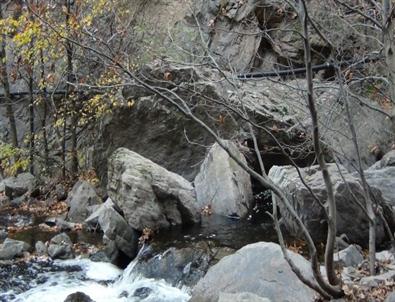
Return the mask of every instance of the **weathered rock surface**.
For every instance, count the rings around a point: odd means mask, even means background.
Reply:
[[[355,245],[351,245],[345,249],[335,253],[334,256],[334,261],[342,266],[355,267],[363,261],[363,256],[361,252],[361,248]]]
[[[6,230],[0,229],[0,242],[1,242],[7,238],[8,236],[8,232]]]
[[[219,0],[205,1],[196,1],[196,13],[199,23],[199,28],[205,33],[210,53],[219,65],[226,69],[230,67],[240,72],[254,68],[270,70],[281,64],[303,64],[303,43],[298,34],[300,30],[300,23],[293,10],[280,0],[251,0],[243,1],[231,0],[223,1]],[[336,11],[336,6],[316,0],[309,2],[309,10],[312,17],[320,22],[325,28],[325,34],[329,35],[329,39],[337,46],[341,46],[342,51],[347,54],[353,47],[353,41],[358,41],[357,43],[366,47],[367,42],[349,29],[349,24],[340,18]],[[313,63],[323,63],[328,55],[328,46],[318,35],[314,30],[310,30],[311,47],[315,50],[313,57]],[[348,17],[351,24],[360,20],[358,15],[350,14]],[[258,33],[265,29],[267,34],[263,36]]]
[[[351,243],[357,243],[361,245],[366,245],[369,237],[368,234],[369,225],[367,217],[354,200],[353,194],[360,201],[364,200],[363,189],[358,179],[354,177],[343,168],[340,174],[335,164],[328,164],[329,174],[330,172],[337,208],[337,228],[338,234],[345,234]],[[323,242],[326,238],[326,226],[325,219],[322,207],[316,202],[308,190],[302,183],[295,168],[291,166],[273,166],[269,172],[269,176],[275,184],[279,185],[288,198],[306,226],[314,240]],[[322,203],[326,203],[326,191],[321,172],[316,165],[310,168],[300,169],[305,181]],[[300,234],[298,227],[295,222],[281,202],[278,202],[282,217],[282,221],[286,227],[291,233],[299,236]],[[376,239],[378,243],[385,239],[385,233],[383,223],[378,221],[376,229]],[[377,202],[383,206],[386,212],[390,211],[389,207],[382,198],[377,188],[372,190]],[[344,183],[341,174],[348,182]]]
[[[158,279],[163,279],[174,286],[184,285],[190,287],[194,286],[205,274],[211,265],[219,261],[221,256],[228,255],[234,251],[230,248],[216,247],[209,242],[200,242],[192,243],[187,247],[172,247],[157,255],[153,247],[148,247],[141,255],[134,269],[144,277]]]
[[[302,80],[287,81],[285,85],[265,79],[258,81],[237,82],[237,87],[230,84],[220,72],[204,67],[188,67],[159,63],[146,66],[141,70],[142,78],[150,84],[159,85],[169,89],[175,89],[177,85],[183,88],[177,90],[179,94],[190,105],[192,112],[209,126],[224,139],[236,140],[243,144],[246,140],[251,147],[251,137],[246,123],[218,102],[240,109],[241,102],[250,117],[272,129],[273,136],[282,143],[299,150],[300,144],[308,144],[306,132],[311,130],[311,121],[305,98],[300,95],[299,91],[306,88],[306,82]],[[206,149],[202,146],[211,146],[215,140],[203,129],[176,109],[173,105],[134,83],[123,90],[124,99],[135,101],[132,107],[122,106],[104,119],[98,128],[99,136],[95,143],[93,156],[95,169],[102,180],[106,183],[108,158],[118,147],[126,147],[191,181],[195,178],[199,170],[199,165],[206,157]],[[344,154],[343,164],[348,167],[356,160],[355,149],[349,137],[347,120],[341,103],[338,99],[339,89],[336,85],[315,81],[317,108],[321,120],[323,140],[332,146],[339,155]],[[380,113],[354,102],[351,109],[358,137],[364,137],[360,142],[362,162],[365,169],[377,161],[376,157],[369,152],[369,146],[377,144],[385,150],[390,146],[388,134],[392,123],[383,119]],[[278,164],[289,164],[272,138],[263,131],[257,131],[256,135],[265,166],[270,167],[274,161]],[[300,158],[297,162],[300,166],[308,164],[313,160],[310,155],[296,152],[294,156]],[[171,74],[172,81],[163,81],[165,74]],[[363,98],[363,102],[374,105],[370,100]],[[232,78],[232,74],[224,73],[227,77]],[[339,135],[338,129],[342,129],[343,135]],[[330,115],[327,108],[331,108]]]
[[[105,202],[101,204],[96,207],[91,214],[84,222],[89,228],[96,230],[101,227],[100,226],[99,221],[99,217],[103,216],[106,211],[111,208],[115,207],[115,205],[109,197]]]
[[[2,181],[5,194],[7,196],[11,199],[13,199],[21,196],[29,191],[31,192],[35,188],[37,184],[37,180],[36,179],[32,174],[28,173],[21,173],[15,177],[11,177],[7,178]]]
[[[376,253],[376,257],[377,261],[378,261],[386,263],[394,263],[395,261],[395,256],[394,252],[386,250],[385,250],[378,253]]]
[[[47,246],[41,241],[37,241],[35,245],[35,250],[37,255],[40,256],[45,256],[47,253]]]
[[[255,58],[261,43],[262,36],[254,34],[242,34],[245,33],[252,33],[257,31],[259,24],[255,11],[257,1],[250,1],[242,2],[234,0],[224,2],[218,1],[202,2],[199,15],[201,19],[200,21],[210,37],[210,49],[221,66],[232,66],[235,70],[240,71],[245,70],[249,67],[253,66]]]
[[[200,208],[210,205],[213,213],[228,216],[237,216],[242,217],[246,215],[251,208],[253,198],[250,175],[237,164],[219,144],[215,143],[210,149],[205,160],[202,164],[199,172],[194,181],[197,200]],[[224,141],[229,149],[243,162],[247,164],[244,156],[233,142],[229,141]]]
[[[0,260],[10,260],[16,257],[24,256],[23,255],[23,253],[28,251],[30,248],[29,244],[25,242],[6,238],[4,242],[0,246]]]
[[[267,298],[273,301],[285,302],[286,301],[302,302],[314,300],[314,292],[302,283],[291,270],[287,262],[284,260],[280,246],[273,243],[260,242],[245,246],[234,254],[224,258],[218,263],[209,269],[204,278],[199,281],[197,285],[193,288],[191,302],[217,302],[221,293],[240,293],[244,292]],[[301,256],[290,251],[290,256],[307,279],[313,280],[313,276],[311,271],[309,262]]]
[[[381,191],[383,197],[393,206],[395,206],[395,150],[393,150],[386,154],[385,154],[383,158],[371,167],[365,171],[366,179],[369,185],[378,189]]]
[[[48,248],[48,255],[53,259],[70,259],[74,258],[73,248],[73,244],[71,240],[67,234],[63,233],[62,233],[55,236],[50,240]]]
[[[115,247],[120,250],[132,260],[137,254],[138,248],[138,241],[139,235],[125,220],[113,207],[109,207],[98,216],[98,222],[104,234],[107,238],[115,243]]]
[[[120,147],[111,157],[109,162],[108,181],[108,192],[109,196],[113,201],[122,211],[129,225],[135,229],[141,231],[147,227],[155,230],[175,225],[188,224],[195,223],[200,221],[200,213],[198,209],[194,190],[191,184],[182,177],[174,173],[170,172],[151,161],[134,152]]]
[[[228,301],[237,302],[271,302],[269,299],[260,297],[254,294],[250,293],[246,292],[248,293],[220,293],[218,302],[230,302]]]
[[[91,214],[92,206],[97,205],[101,203],[100,199],[92,185],[85,181],[78,181],[74,186],[67,199],[68,204],[70,208],[67,215],[67,219],[73,222],[81,223]]]
[[[371,287],[378,287],[379,285],[389,281],[390,282],[394,280],[395,276],[395,270],[393,269],[388,270],[388,271],[378,275],[370,276],[365,277],[361,278],[360,283],[362,286]]]

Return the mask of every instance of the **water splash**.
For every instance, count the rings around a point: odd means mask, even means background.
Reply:
[[[7,301],[18,302],[63,302],[67,296],[78,291],[85,293],[97,302],[111,302],[142,301],[139,297],[134,296],[135,293],[142,292],[145,294],[144,302],[184,302],[188,301],[190,297],[186,288],[181,289],[172,287],[164,281],[149,279],[139,276],[134,270],[137,260],[131,262],[127,268],[123,271],[111,264],[100,262],[93,262],[87,259],[73,259],[75,260],[55,261],[55,265],[64,267],[64,271],[37,274],[36,279],[44,277],[46,281],[42,284],[38,284],[29,290],[20,294],[12,295],[9,291]],[[72,266],[79,266],[81,271],[68,272],[66,268]]]

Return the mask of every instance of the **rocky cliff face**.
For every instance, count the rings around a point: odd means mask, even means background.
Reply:
[[[305,80],[294,80],[284,83],[266,79],[250,82],[233,81],[230,73],[221,73],[210,68],[177,66],[166,64],[146,65],[140,75],[152,82],[161,82],[165,89],[175,89],[191,108],[193,113],[214,129],[222,138],[233,138],[252,147],[251,136],[245,122],[237,112],[244,114],[242,110],[247,110],[246,116],[267,127],[273,136],[261,129],[256,129],[256,135],[267,169],[274,165],[287,163],[273,138],[284,144],[286,150],[293,150],[294,159],[303,166],[310,163],[311,143],[310,139],[311,123],[303,91],[306,86]],[[198,172],[199,165],[214,140],[206,131],[185,116],[171,104],[135,84],[130,84],[123,92],[125,99],[135,100],[135,104],[131,108],[123,107],[104,119],[100,127],[99,136],[95,143],[94,163],[100,177],[105,183],[106,175],[107,159],[116,148],[125,147],[153,160],[169,170],[192,180]],[[335,84],[322,82],[317,80],[315,84],[316,98],[319,113],[322,137],[328,146],[327,153],[329,157],[333,153],[340,155],[345,166],[349,167],[356,162],[356,156],[344,110],[344,103],[340,96],[341,88]],[[373,104],[369,99],[351,100],[351,110],[358,136],[363,164],[367,167],[375,162],[377,158],[369,152],[372,145],[378,145],[387,148],[390,144],[391,123],[379,113],[368,108],[364,104]],[[173,81],[163,81],[165,74],[170,74]],[[229,107],[234,108],[236,112],[230,111]]]

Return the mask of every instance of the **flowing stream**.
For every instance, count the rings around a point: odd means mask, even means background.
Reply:
[[[86,259],[73,259],[75,260],[55,261],[50,265],[57,268],[56,271],[42,271],[42,265],[38,264],[33,264],[27,269],[32,272],[33,278],[28,281],[31,288],[21,293],[16,293],[14,289],[1,293],[0,291],[0,301],[21,302],[63,302],[67,296],[78,291],[86,294],[92,298],[95,302],[141,301],[143,297],[145,302],[182,302],[186,301],[190,298],[187,288],[178,289],[170,286],[163,281],[148,279],[141,277],[134,271],[135,261],[131,262],[125,270],[121,270],[112,264],[101,262],[96,262]]]
[[[0,263],[0,302],[63,302],[68,295],[77,292],[83,292],[97,302],[138,301],[151,302],[181,302],[188,301],[190,297],[190,289],[185,287],[181,288],[174,287],[162,280],[148,279],[139,275],[136,265],[138,260],[132,261],[124,271],[111,264],[104,262],[95,262],[86,258],[79,258],[63,261],[38,258],[27,262],[23,259]],[[192,242],[204,240],[215,242],[216,246],[224,246],[236,249],[252,242],[263,241],[275,241],[274,234],[271,228],[257,222],[234,220],[217,216],[203,217],[201,225],[197,225],[189,228],[174,228],[161,232],[155,236],[155,241],[160,253],[170,247],[183,247],[190,246]],[[44,219],[22,215],[11,215],[2,212],[0,219],[4,226],[13,225],[29,226],[29,228],[9,235],[10,238],[27,242],[32,246],[39,240],[44,242],[55,236],[53,232],[40,229],[38,225]],[[68,233],[74,243],[85,242],[95,245],[101,242],[101,234],[87,233],[80,231]]]

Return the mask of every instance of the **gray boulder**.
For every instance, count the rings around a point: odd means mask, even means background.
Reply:
[[[113,201],[122,211],[127,221],[134,229],[142,231],[146,227],[150,228],[154,230],[171,226],[176,225],[196,223],[200,221],[200,214],[198,209],[194,190],[191,184],[182,177],[174,173],[168,171],[162,167],[134,152],[124,148],[120,148],[114,152],[109,161],[108,170],[108,195]]]
[[[10,198],[4,194],[1,193],[0,196],[0,207],[5,207],[10,205]]]
[[[395,270],[390,268],[385,272],[381,274],[372,276],[369,276],[361,278],[360,283],[362,286],[369,287],[374,288],[372,287],[377,287],[381,284],[383,284],[387,282],[393,282],[393,281],[395,277]]]
[[[219,215],[232,216],[236,215],[242,217],[246,215],[251,207],[253,196],[250,175],[239,166],[217,142],[210,149],[205,160],[201,166],[200,171],[196,177],[194,182],[198,204],[202,208],[208,205],[211,205],[212,212]],[[247,164],[244,156],[233,142],[229,141],[224,141],[228,148],[243,162]]]
[[[48,248],[48,255],[53,259],[70,259],[74,258],[73,248],[73,244],[71,240],[67,234],[63,233],[62,233],[55,236],[50,240]]]
[[[334,254],[334,261],[344,267],[346,266],[350,267],[355,267],[363,261],[363,256],[361,252],[361,248],[359,246],[355,245],[350,245],[349,247]]]
[[[336,164],[328,164],[328,169],[330,174],[337,206],[337,228],[338,234],[345,234],[351,243],[356,243],[360,245],[366,245],[369,237],[368,235],[369,223],[364,211],[362,211],[355,201],[354,196],[360,201],[364,200],[363,189],[358,178],[354,177],[342,167],[340,175]],[[322,208],[315,200],[308,190],[302,183],[294,166],[273,166],[269,172],[269,176],[274,183],[278,185],[285,194],[304,223],[315,241],[325,241],[327,229],[325,221],[325,216]],[[326,203],[326,190],[321,171],[319,170],[318,166],[313,166],[309,168],[300,169],[305,181],[322,203]],[[282,222],[291,233],[297,236],[301,236],[300,231],[295,221],[287,210],[279,200],[278,203],[282,217]],[[376,228],[376,239],[379,244],[385,239],[385,233],[382,221],[378,220]],[[384,207],[385,213],[391,210],[383,199],[379,191],[373,188],[372,191],[377,202]],[[347,181],[346,184],[343,180],[341,174]],[[273,198],[278,198],[273,195]]]
[[[242,293],[220,293],[218,302],[228,302],[232,301],[233,302],[271,302],[268,298],[263,298],[254,294],[246,292]]]
[[[210,268],[204,278],[199,281],[197,285],[193,288],[191,302],[217,302],[221,293],[250,293],[262,297],[266,297],[271,300],[280,302],[291,301],[298,302],[313,301],[315,294],[312,290],[304,285],[291,270],[288,264],[284,259],[280,246],[274,243],[260,242],[245,246],[234,254],[226,257],[221,260],[217,264]],[[290,256],[297,266],[302,272],[306,278],[313,280],[313,276],[310,263],[301,256],[289,251]]]
[[[383,251],[376,253],[376,260],[381,262],[388,263],[394,263],[395,261],[395,255],[393,251],[383,250],[385,251]]]
[[[91,214],[90,207],[101,203],[100,199],[92,185],[85,181],[78,181],[74,186],[67,199],[68,204],[70,209],[67,215],[67,219],[73,222],[81,223]]]
[[[29,173],[22,173],[20,174],[19,174],[15,177],[10,177],[3,180],[3,186],[6,197],[7,196],[11,199],[19,197],[23,195],[29,191],[32,192],[35,188],[37,185],[37,181],[35,177],[31,174]]]
[[[391,150],[383,156],[383,158],[377,162],[368,169],[368,171],[373,170],[377,170],[388,167],[395,167],[395,150]]]
[[[1,242],[7,238],[8,236],[8,232],[6,230],[2,229],[0,229],[0,242]]]
[[[47,255],[47,246],[41,241],[37,241],[35,245],[35,250],[37,255],[39,256],[43,256]]]
[[[115,205],[110,198],[106,198],[108,199],[102,204],[96,207],[91,214],[84,222],[90,229],[97,230],[100,228],[99,219],[100,216],[104,215],[105,212],[109,209],[115,207]]]
[[[25,242],[11,239],[10,238],[6,238],[4,242],[0,246],[0,260],[10,260],[16,257],[24,256],[23,255],[23,253],[28,251],[30,249],[30,245]]]
[[[99,215],[98,219],[98,223],[107,239],[114,242],[116,248],[121,251],[132,260],[137,255],[138,247],[138,241],[139,235],[125,220],[114,208],[109,207]],[[112,255],[108,255],[110,259]]]
[[[385,154],[383,158],[371,167],[365,171],[366,179],[369,185],[378,189],[381,191],[383,197],[393,206],[395,206],[395,150],[393,150],[386,154]]]
[[[89,229],[97,231],[98,229],[102,230],[104,234],[103,238],[106,246],[105,251],[108,258],[109,258],[113,264],[118,262],[119,251],[121,251],[128,257],[132,259],[136,256],[138,247],[138,233],[130,226],[128,224],[125,219],[117,210],[115,205],[109,197],[105,203],[101,204],[85,221],[85,223]]]

